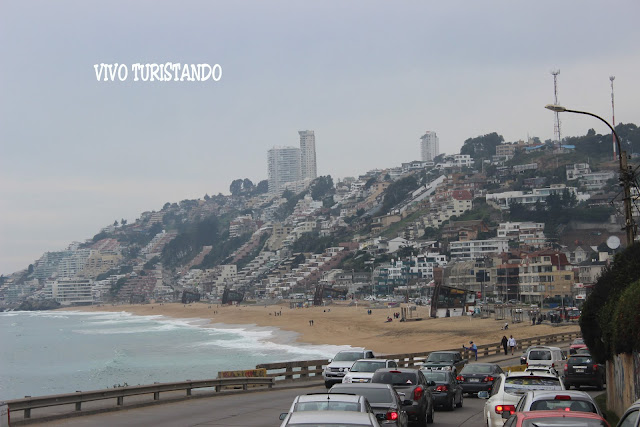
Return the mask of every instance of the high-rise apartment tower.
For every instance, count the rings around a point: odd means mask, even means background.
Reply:
[[[317,178],[317,172],[314,131],[310,130],[306,130],[304,131],[299,131],[300,139],[300,143],[301,159],[300,163],[301,171],[301,178],[304,179],[308,178],[313,179]]]
[[[421,138],[421,155],[422,161],[434,161],[435,157],[439,155],[439,140],[435,132],[427,131]]]
[[[301,149],[294,147],[274,147],[268,151],[268,189],[269,193],[281,193],[284,189],[285,183],[300,181],[300,171]]]

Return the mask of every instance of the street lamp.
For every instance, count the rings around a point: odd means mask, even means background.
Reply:
[[[636,231],[636,226],[633,219],[631,204],[631,197],[630,190],[633,179],[633,174],[629,169],[627,163],[627,156],[626,151],[622,151],[621,143],[618,135],[614,128],[604,119],[592,113],[568,109],[560,105],[548,104],[545,108],[555,112],[567,112],[586,115],[594,117],[606,124],[611,130],[615,138],[618,150],[620,180],[623,186],[624,195],[625,227],[627,243],[627,247],[634,243]]]

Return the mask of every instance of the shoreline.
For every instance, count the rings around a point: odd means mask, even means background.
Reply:
[[[418,306],[412,316],[424,319],[419,321],[401,322],[395,319],[387,324],[387,316],[393,317],[393,313],[401,311],[399,307],[389,308],[371,308],[372,314],[366,314],[370,307],[366,305],[353,306],[334,304],[323,307],[289,308],[287,304],[264,306],[249,305],[229,306],[201,303],[183,304],[179,303],[155,304],[82,306],[60,308],[56,311],[111,312],[126,312],[136,316],[160,315],[174,319],[203,319],[209,322],[201,327],[213,327],[217,324],[229,328],[270,328],[276,337],[284,338],[287,344],[304,346],[305,344],[347,346],[366,348],[380,354],[408,353],[438,350],[460,347],[472,340],[478,345],[500,342],[503,335],[514,335],[515,340],[567,331],[579,331],[579,326],[573,322],[560,326],[540,325],[532,326],[528,323],[510,324],[507,331],[500,330],[505,321],[498,321],[491,318],[454,317],[437,319],[428,318],[427,308]]]

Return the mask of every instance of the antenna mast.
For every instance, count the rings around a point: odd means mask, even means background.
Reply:
[[[555,112],[554,136],[555,136],[559,148],[560,148],[561,140],[561,123],[559,117],[559,112]],[[552,70],[550,73],[553,75],[554,83],[554,101],[555,99],[554,105],[559,105],[558,98],[558,92],[557,77],[560,73],[560,69],[556,70]]]

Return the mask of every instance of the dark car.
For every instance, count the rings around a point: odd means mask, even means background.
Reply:
[[[398,393],[403,393],[405,401],[403,407],[407,413],[410,421],[416,422],[421,426],[434,421],[434,410],[435,406],[433,396],[429,386],[434,384],[429,384],[422,372],[417,369],[405,368],[383,368],[375,371],[371,383],[391,384]]]
[[[451,371],[427,370],[421,370],[427,380],[427,381],[436,383],[430,387],[433,396],[435,405],[444,407],[444,408],[452,411],[455,407],[459,408],[463,406],[463,393],[462,388],[455,378]]]
[[[452,371],[455,377],[460,370],[468,363],[468,359],[463,359],[459,351],[435,351],[430,353],[426,360],[422,363],[421,369]]]
[[[375,384],[371,383],[363,384],[351,384],[342,383],[333,385],[329,390],[329,393],[350,393],[366,397],[378,421],[381,426],[406,427],[408,424],[408,417],[406,412],[403,407],[403,403],[410,404],[410,401],[404,402],[392,386],[387,384]]]
[[[603,386],[606,382],[606,373],[603,365],[596,363],[590,354],[574,354],[568,358],[564,366],[564,383],[567,390],[572,386],[578,389],[582,386],[591,386],[595,387],[599,390],[603,390]]]
[[[492,363],[473,363],[465,365],[465,366],[456,378],[464,393],[475,394],[481,391],[491,391],[495,380],[499,374],[504,372],[503,371],[498,364]]]

